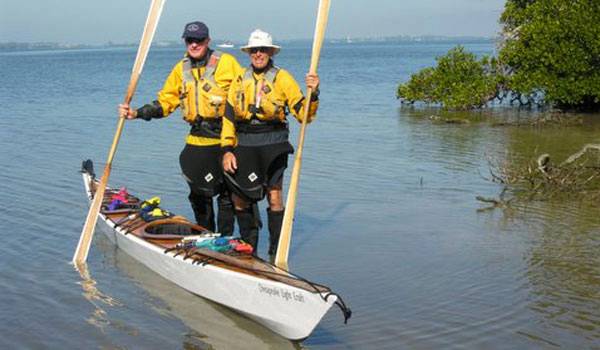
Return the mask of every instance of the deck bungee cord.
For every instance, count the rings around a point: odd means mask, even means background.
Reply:
[[[307,338],[326,311],[335,304],[342,312],[346,324],[353,313],[342,298],[328,287],[308,280],[252,255],[252,251],[242,252],[235,251],[232,240],[239,244],[234,237],[223,237],[170,212],[159,209],[159,200],[153,198],[143,201],[134,196],[127,195],[126,199],[139,204],[139,208],[129,208],[126,213],[117,208],[103,208],[100,217],[112,230],[103,232],[120,247],[139,261],[170,280],[194,293],[244,313],[253,319],[289,339],[298,340]],[[93,200],[95,190],[99,189],[98,180],[93,178],[93,169],[91,164],[84,164],[83,173],[88,199]],[[246,290],[236,297],[235,302],[214,291],[226,287],[230,282],[236,285],[241,284]],[[105,193],[108,197],[112,195],[123,197],[123,191],[105,186]],[[255,300],[260,300],[263,306],[278,305],[271,311],[256,306]],[[184,274],[174,269],[162,267],[174,264],[189,272]],[[159,218],[141,214],[150,214],[158,209]],[[218,251],[224,247],[217,242],[225,243],[226,251]],[[287,310],[283,314],[275,310]],[[207,283],[199,283],[199,278]],[[216,246],[216,250],[207,249]],[[188,271],[189,266],[195,267]]]
[[[251,256],[233,251],[227,252],[213,252],[219,254],[236,259],[243,258],[249,259],[250,258],[266,267],[272,268],[274,271],[263,270],[245,266],[241,263],[232,265],[232,261],[218,256],[208,249],[196,247],[191,240],[189,241],[164,250],[165,254],[174,252],[174,258],[183,254],[183,260],[192,259],[192,264],[206,266],[214,262],[218,262],[227,266],[235,265],[234,267],[272,280],[286,284],[280,279],[302,282],[311,288],[309,289],[303,286],[296,286],[298,287],[321,296],[324,302],[328,302],[328,299],[334,295],[337,299],[335,303],[343,313],[345,325],[353,313],[350,308],[346,305],[341,296],[335,293],[328,287],[311,281],[296,274],[280,268],[257,256]]]

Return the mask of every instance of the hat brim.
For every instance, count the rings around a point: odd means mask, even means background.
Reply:
[[[276,45],[262,45],[258,46],[254,45],[250,46],[251,45],[247,45],[240,48],[240,50],[246,53],[250,53],[250,49],[256,47],[267,47],[275,49],[273,55],[275,55],[280,52],[281,47]]]
[[[208,34],[204,36],[196,34],[184,34],[183,36],[182,34],[182,39],[191,39],[204,40],[209,37]]]

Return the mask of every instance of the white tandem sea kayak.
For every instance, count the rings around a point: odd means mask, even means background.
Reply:
[[[110,210],[106,207],[112,195],[119,191],[107,187],[105,198],[108,202],[103,205],[99,217],[107,226],[103,231],[113,243],[132,257],[160,275],[192,293],[228,307],[252,319],[284,337],[291,340],[300,340],[308,337],[328,310],[336,303],[343,312],[345,323],[352,314],[339,296],[332,292],[328,287],[314,283],[283,270],[257,257],[233,251],[218,252],[207,248],[199,248],[195,243],[215,235],[196,225],[181,217],[173,217],[146,222],[142,217],[138,198],[129,195],[129,202],[134,204],[125,208]],[[99,183],[94,174],[92,162],[88,160],[83,163],[82,171],[85,188],[89,201],[93,199],[95,189]]]

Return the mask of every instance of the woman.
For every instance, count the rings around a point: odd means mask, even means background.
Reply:
[[[240,49],[249,54],[250,64],[232,83],[228,95],[221,135],[221,146],[223,153],[223,166],[226,181],[234,194],[233,201],[242,239],[256,248],[258,241],[258,231],[261,226],[256,204],[266,196],[268,200],[268,226],[270,235],[269,256],[276,253],[284,212],[282,193],[283,174],[288,162],[288,155],[294,151],[289,141],[289,133],[286,115],[291,112],[300,123],[304,112],[304,96],[299,86],[289,72],[274,65],[273,57],[280,51],[280,47],[273,44],[271,35],[258,29],[251,33],[248,44]],[[306,78],[306,85],[314,91],[310,98],[310,104],[307,123],[314,119],[318,107],[319,77],[315,74],[308,74]]]

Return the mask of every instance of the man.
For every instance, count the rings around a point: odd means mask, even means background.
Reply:
[[[274,65],[273,58],[280,50],[279,46],[273,44],[271,35],[261,30],[255,30],[250,36],[247,46],[240,48],[250,56],[251,65],[234,80],[229,91],[221,136],[221,145],[223,152],[223,166],[225,178],[233,193],[234,205],[242,239],[256,248],[258,243],[258,231],[260,224],[256,203],[267,196],[268,202],[269,255],[273,255],[277,248],[284,212],[282,193],[283,173],[287,166],[288,156],[294,150],[288,140],[289,133],[286,115],[290,112],[301,122],[304,109],[304,96],[299,86],[290,73]],[[319,80],[318,75],[306,75],[306,85],[313,89],[307,122],[312,121],[318,108]]]
[[[180,155],[180,163],[183,174],[190,188],[189,198],[197,223],[212,231],[216,230],[212,197],[219,195],[218,231],[225,235],[232,235],[234,217],[230,197],[223,185],[220,144],[220,135],[227,94],[232,81],[242,69],[236,59],[231,55],[214,51],[209,48],[210,39],[208,26],[201,22],[193,22],[186,25],[182,36],[186,45],[186,53],[183,59],[174,66],[156,100],[136,110],[125,104],[118,105],[120,115],[129,119],[139,118],[147,120],[166,117],[172,113],[177,107],[181,107],[183,119],[191,125],[190,133],[186,138],[186,145]]]

